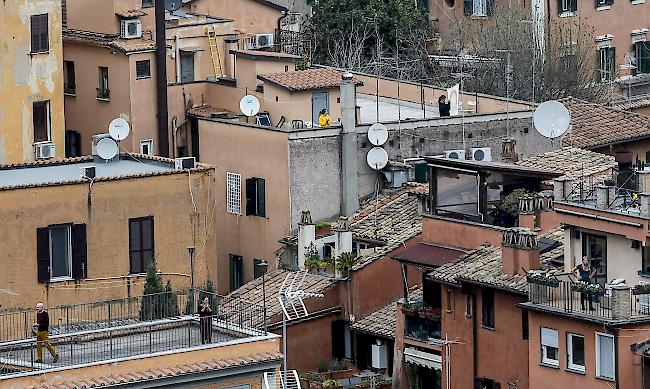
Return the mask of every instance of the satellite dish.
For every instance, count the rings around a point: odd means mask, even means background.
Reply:
[[[375,123],[369,128],[367,136],[371,144],[375,146],[380,146],[386,143],[389,135],[388,130],[383,124],[379,123]]]
[[[367,157],[367,162],[370,167],[375,170],[380,170],[387,166],[388,160],[388,153],[383,148],[379,147],[374,147],[368,152]]]
[[[109,138],[104,138],[99,141],[96,146],[96,151],[99,157],[105,160],[109,160],[113,159],[117,155],[119,151],[117,143],[113,140]]]
[[[251,95],[246,95],[241,99],[240,104],[240,109],[243,114],[247,116],[255,116],[259,112],[260,108],[260,102],[255,96]]]
[[[544,102],[537,107],[534,113],[533,118],[535,129],[544,137],[553,139],[563,135],[569,128],[571,120],[570,113],[566,107],[558,101],[552,100]]]
[[[166,10],[172,12],[178,10],[182,5],[182,0],[164,0],[165,11]]]
[[[109,126],[109,134],[114,140],[119,141],[126,139],[128,137],[130,130],[129,125],[127,121],[121,118],[117,118],[112,120]]]

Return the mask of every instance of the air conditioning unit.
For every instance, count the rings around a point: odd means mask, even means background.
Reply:
[[[492,160],[491,157],[491,148],[487,147],[482,147],[484,148],[471,148],[470,151],[471,155],[471,159],[477,161],[486,161],[488,162]]]
[[[444,152],[444,154],[445,158],[452,159],[457,159],[464,160],[467,158],[465,157],[466,151],[464,150],[449,150]]]
[[[388,367],[387,360],[387,348],[386,344],[372,344],[371,354],[372,358],[371,359],[371,364],[372,368],[380,369],[384,369]]]
[[[196,158],[194,157],[184,157],[180,158],[176,158],[175,161],[175,169],[178,170],[192,169],[195,168],[196,164]]]
[[[257,48],[266,48],[273,47],[274,41],[273,43],[274,38],[274,34],[256,34],[255,36],[254,47]]]
[[[106,138],[111,138],[110,134],[106,133],[101,133],[103,134],[97,134],[92,136],[92,155],[97,155],[96,146],[99,141]]]
[[[127,20],[121,20],[121,37],[127,39],[133,39],[142,37],[142,24],[140,19],[131,19]]]
[[[81,170],[81,178],[86,179],[94,179],[96,176],[96,167],[94,166],[91,166],[87,167],[83,167],[79,170]]]
[[[36,159],[50,159],[55,157],[55,146],[53,142],[39,142],[34,144],[35,150],[35,155]]]

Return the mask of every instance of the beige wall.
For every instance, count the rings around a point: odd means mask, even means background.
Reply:
[[[235,1],[225,0],[200,0],[191,5],[191,11],[234,20],[234,26],[241,34],[253,34],[274,33],[277,28],[278,19],[281,15],[281,11],[270,7],[253,0],[239,0]]]
[[[274,252],[280,248],[279,239],[289,234],[290,230],[289,182],[288,141],[286,133],[258,127],[200,120],[199,124],[201,161],[216,165],[216,180],[215,195],[217,199],[215,215],[218,267],[224,270],[218,272],[217,285],[219,292],[229,291],[229,254],[242,255],[244,264],[244,282],[250,281],[254,274],[253,259],[265,259],[269,262],[269,270],[276,267]],[[245,180],[252,177],[265,178],[266,200],[266,217],[246,216],[246,201]],[[242,215],[237,215],[226,212],[226,172],[241,174]]]
[[[61,11],[61,0],[8,0],[0,3],[0,164],[16,163],[34,160],[33,102],[50,100],[51,139],[56,147],[56,157],[63,157],[65,151],[63,93]],[[31,37],[30,16],[35,15],[48,13],[49,29],[49,53],[31,54]]]
[[[637,159],[641,161],[648,162],[646,157],[646,153],[650,151],[650,139],[640,139],[642,140],[637,140],[620,144],[608,146],[603,147],[592,150],[595,151],[614,156],[616,156],[617,152],[632,152],[632,161],[636,161]]]
[[[341,116],[340,99],[340,89],[300,91],[292,92],[286,89],[267,82],[264,86],[263,109],[269,112],[272,124],[277,124],[283,115],[286,119],[284,127],[290,128],[292,120],[312,121],[312,96],[316,93],[327,92],[329,100],[329,112],[334,126]]]
[[[131,117],[130,119],[131,133],[127,139],[123,142],[125,148],[130,145],[132,151],[140,153],[140,141],[150,139],[154,139],[154,153],[159,156],[158,143],[157,120],[156,73],[155,58],[154,53],[148,53],[137,53],[128,56],[129,66],[129,84],[130,99],[129,97]],[[147,78],[138,79],[136,72],[136,62],[143,60],[150,60],[151,77]],[[177,101],[170,100],[170,106]]]
[[[263,84],[263,81],[256,79],[258,75],[264,74],[283,73],[287,71],[295,71],[295,63],[288,61],[283,61],[260,59],[253,59],[235,55],[235,77],[237,80],[237,87],[243,91],[247,88],[250,91],[254,91],[259,84]]]
[[[136,9],[147,13],[147,15],[141,18],[143,25],[143,31],[155,31],[154,7],[148,7],[142,8],[142,0],[67,0],[67,28],[111,34],[118,34],[120,31],[118,16],[114,14],[117,12]]]
[[[3,308],[16,307],[32,307],[40,300],[48,306],[81,303],[141,294],[144,276],[129,276],[129,218],[148,216],[154,216],[155,256],[158,268],[170,279],[174,290],[188,288],[190,284],[187,245],[197,246],[196,263],[197,284],[201,284],[209,274],[214,280],[217,272],[215,257],[214,225],[210,216],[217,200],[214,196],[214,171],[210,169],[204,172],[193,172],[190,181],[197,213],[193,215],[193,205],[188,186],[188,172],[153,177],[95,182],[90,195],[92,202],[88,204],[89,188],[87,183],[0,191],[0,202],[5,205],[0,209],[0,238],[4,247],[0,257],[0,264],[5,270],[0,273],[0,285],[16,293],[16,297],[0,293],[0,303]],[[63,223],[87,224],[87,279],[80,281],[66,281],[41,284],[37,283],[36,228]]]

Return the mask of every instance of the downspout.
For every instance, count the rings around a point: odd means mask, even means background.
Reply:
[[[179,34],[175,34],[175,50],[176,78],[176,83],[180,83],[181,81],[181,74],[180,67],[181,69],[180,58],[180,38]]]
[[[617,328],[613,328],[611,329],[614,335],[614,347],[615,353],[614,351],[615,375],[615,387],[616,389],[620,389],[619,368],[619,354],[618,350],[619,342],[619,329]]]
[[[476,340],[477,333],[476,310],[476,301],[475,296],[472,292],[467,295],[471,297],[472,313],[472,337],[473,359],[473,374],[472,381],[474,382],[477,377],[477,338]]]
[[[155,0],[155,14],[156,68],[157,113],[158,135],[158,155],[164,157],[169,157],[168,115],[168,103],[166,65],[166,52],[165,9],[163,0]]]

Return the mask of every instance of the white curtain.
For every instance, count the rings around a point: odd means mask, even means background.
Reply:
[[[598,370],[598,375],[601,377],[613,379],[615,378],[614,367],[614,340],[612,337],[601,335],[597,335],[598,348],[599,358]]]

